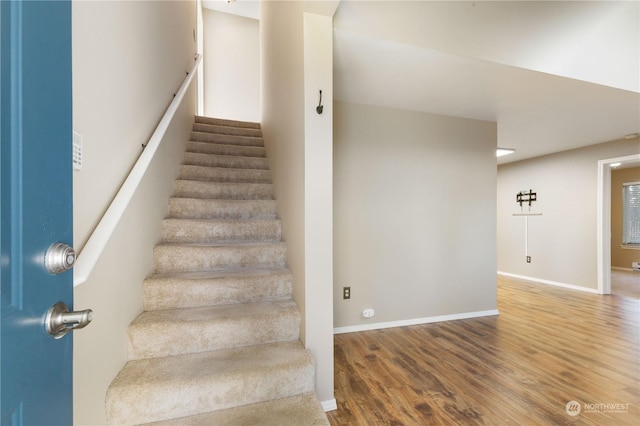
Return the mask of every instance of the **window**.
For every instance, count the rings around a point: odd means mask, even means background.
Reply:
[[[632,182],[630,183],[624,183],[622,190],[622,229],[622,245],[640,245],[640,182]]]

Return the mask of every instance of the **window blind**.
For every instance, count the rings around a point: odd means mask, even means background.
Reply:
[[[630,183],[624,183],[622,190],[622,214],[623,218],[622,223],[622,244],[640,244],[640,182],[632,182]]]

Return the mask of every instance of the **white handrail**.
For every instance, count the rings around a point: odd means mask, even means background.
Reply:
[[[80,253],[74,266],[74,288],[86,282],[102,253],[125,210],[147,170],[182,100],[188,89],[202,57],[198,53],[193,64],[181,86],[162,118],[134,166]]]

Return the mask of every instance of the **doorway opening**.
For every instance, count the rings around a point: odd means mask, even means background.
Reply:
[[[620,163],[624,164],[634,162],[640,162],[640,154],[631,155],[601,160],[598,161],[597,215],[597,256],[598,294],[611,294],[611,165],[615,163]]]

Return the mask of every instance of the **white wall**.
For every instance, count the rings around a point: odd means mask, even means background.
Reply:
[[[357,329],[383,327],[391,323],[460,314],[482,315],[496,310],[496,221],[496,123],[348,103],[335,102],[334,157],[334,323],[337,328]],[[362,317],[363,308],[375,308],[375,317],[367,320]],[[351,300],[342,300],[343,286],[351,286]]]
[[[304,4],[293,2],[264,2],[261,9],[262,94],[262,128],[271,170],[278,213],[283,223],[283,240],[287,242],[289,267],[294,275],[294,284],[293,295],[305,319],[304,253],[304,139],[305,135],[304,124],[304,39],[302,17]],[[304,342],[304,323],[302,337]]]
[[[203,9],[204,43],[204,107],[206,116],[246,121],[259,122],[261,118],[260,111],[260,61],[259,20],[229,14],[208,9]]]
[[[275,195],[278,202],[278,214],[283,223],[283,238],[288,248],[288,265],[294,277],[293,297],[301,310],[303,322],[301,339],[311,351],[316,363],[316,391],[325,408],[335,403],[333,392],[333,356],[331,286],[332,252],[330,231],[332,224],[331,193],[331,106],[332,86],[330,18],[305,15],[305,2],[263,2],[261,10],[262,99],[262,121],[264,137],[273,177]],[[322,87],[326,112],[321,116],[314,115],[317,102],[316,93]],[[317,68],[311,69],[313,63]]]
[[[304,13],[304,79],[305,143],[304,164],[305,199],[304,203],[305,221],[305,331],[307,346],[314,354],[316,359],[317,386],[318,395],[322,401],[333,400],[333,378],[334,374],[333,351],[333,323],[332,319],[333,301],[333,138],[333,81],[332,20],[330,16],[323,16],[311,13]],[[317,110],[320,89],[322,91],[323,113],[318,115]],[[325,403],[325,408],[336,408],[332,403]]]
[[[83,246],[133,165],[164,111],[171,101],[194,60],[195,46],[192,31],[195,27],[195,2],[161,1],[129,2],[96,1],[92,2],[73,2],[73,78],[74,130],[82,134],[84,141],[83,170],[74,173],[74,236],[76,250]]]
[[[76,248],[82,248],[123,181],[185,76],[194,59],[195,2],[174,1],[126,2],[73,2],[73,75],[74,129],[84,136],[83,170],[74,173],[74,239]],[[85,425],[106,424],[104,401],[106,388],[127,360],[126,329],[131,320],[142,310],[142,280],[153,270],[152,249],[160,235],[160,221],[167,213],[168,200],[189,133],[195,110],[195,87],[186,97],[154,160],[88,281],[75,290],[74,304],[77,309],[94,309],[93,324],[74,335],[74,423]]]
[[[387,39],[465,56],[595,83],[637,92],[640,91],[640,3],[636,1],[377,1],[344,1],[336,14],[336,28],[378,38]]]
[[[636,140],[623,140],[610,142],[499,166],[498,171],[497,223],[498,271],[551,283],[595,291],[597,287],[597,164],[599,160],[640,153],[640,143]],[[524,218],[512,216],[521,210],[516,201],[516,193],[528,189],[533,189],[539,199],[532,206],[534,211],[541,212],[542,216],[531,217],[528,222],[528,249],[532,262],[526,264]]]

